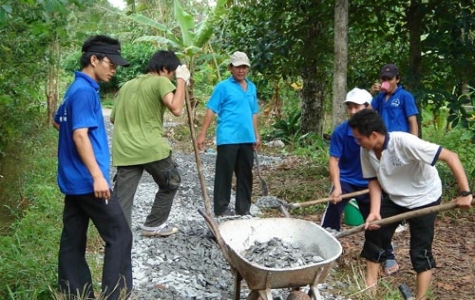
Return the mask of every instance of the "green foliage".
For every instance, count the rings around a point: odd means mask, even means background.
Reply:
[[[253,68],[267,77],[284,78],[301,75],[303,65],[309,63],[308,57],[317,58],[320,54],[331,52],[331,45],[328,41],[330,30],[326,29],[320,38],[310,37],[314,24],[323,19],[328,19],[331,27],[330,15],[333,16],[333,6],[323,1],[261,1],[247,0],[233,6],[226,18],[221,20],[221,30],[218,35],[219,40],[229,52],[238,50],[247,52],[253,59]],[[309,38],[313,39],[311,43],[305,43]],[[309,23],[309,19],[314,20]]]
[[[197,59],[197,65],[199,65],[199,71],[194,73],[193,78],[195,83],[194,96],[200,103],[204,104],[208,99],[212,93],[214,87],[218,82],[220,78],[218,78],[216,70],[210,62],[211,61],[209,55],[204,55]]]
[[[60,234],[61,215],[62,205],[60,192],[56,187],[56,141],[57,131],[50,129],[39,128],[23,138],[26,142],[18,149],[21,154],[18,158],[17,165],[22,172],[17,180],[15,202],[23,201],[29,204],[28,208],[21,217],[12,224],[9,231],[10,235],[0,236],[0,299],[51,299],[50,286],[55,286],[57,267],[58,242]]]
[[[176,23],[178,28],[157,22],[152,19],[141,14],[133,14],[128,16],[134,21],[140,24],[151,27],[159,31],[162,35],[155,36],[147,35],[140,37],[135,41],[140,41],[153,42],[159,45],[164,44],[174,51],[178,51],[186,60],[188,65],[190,65],[190,70],[193,70],[193,59],[204,50],[213,32],[214,19],[220,16],[224,11],[225,0],[218,0],[212,11],[208,13],[206,19],[202,22],[196,25],[192,16],[184,10],[179,1],[174,0],[174,14]],[[176,34],[177,28],[179,31],[180,35]]]
[[[475,89],[471,87],[468,87],[470,91],[469,93],[463,94],[455,101],[451,101],[448,105],[450,115],[447,120],[451,125],[454,128],[459,125],[464,128],[468,129],[472,133],[471,139],[475,142],[475,123],[474,112],[475,100],[472,98],[475,94]]]
[[[271,125],[273,129],[269,134],[265,136],[265,139],[268,140],[280,139],[286,144],[297,141],[299,137],[299,132],[301,113],[300,111],[296,111],[283,118],[276,118],[273,124]]]
[[[45,66],[52,63],[50,47],[54,40],[68,36],[62,28],[66,21],[66,16],[69,12],[66,7],[72,5],[78,6],[90,2],[86,1],[57,1],[49,0],[40,2],[30,1],[8,1],[0,6],[0,32],[2,36],[0,43],[2,54],[0,61],[0,117],[2,121],[0,125],[0,154],[4,152],[13,137],[20,134],[29,126],[28,117],[32,111],[37,111],[41,110],[45,100],[44,91],[48,70]]]
[[[328,161],[328,152],[329,142],[325,140],[320,136],[314,133],[310,133],[312,134],[307,134],[299,139],[299,143],[296,146],[294,153],[298,155],[303,156],[312,160],[313,161]],[[326,173],[322,173],[322,175],[330,175]]]
[[[469,182],[475,182],[475,150],[474,152],[475,143],[472,138],[472,132],[461,127],[455,128],[447,132],[434,130],[428,127],[424,131],[424,139],[431,141],[440,145],[447,149],[457,153],[467,174]],[[443,163],[437,163],[437,167],[444,186],[444,199],[451,199],[455,197],[458,190],[458,186],[455,178],[451,170]]]

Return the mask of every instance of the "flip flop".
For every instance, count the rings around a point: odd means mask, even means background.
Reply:
[[[392,259],[387,259],[383,264],[384,271],[385,275],[389,276],[393,275],[398,272],[399,268],[398,264],[397,264],[396,260]]]

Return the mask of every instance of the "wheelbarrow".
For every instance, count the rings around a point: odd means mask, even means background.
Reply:
[[[342,253],[342,246],[329,232],[312,222],[298,219],[282,218],[248,219],[227,221],[218,225],[213,218],[206,214],[200,208],[199,213],[204,217],[217,240],[226,260],[231,267],[234,277],[234,300],[240,300],[240,292],[241,282],[244,278],[250,291],[247,300],[256,300],[260,297],[264,300],[272,300],[271,289],[290,288],[296,292],[302,287],[309,286],[308,296],[312,299],[321,300],[322,298],[317,288],[317,283],[324,283],[333,263]],[[315,252],[324,259],[317,263],[312,263],[297,267],[281,268],[269,268],[250,261],[242,256],[243,252],[256,242],[264,243],[274,238],[278,238],[286,243],[298,245],[305,251]]]

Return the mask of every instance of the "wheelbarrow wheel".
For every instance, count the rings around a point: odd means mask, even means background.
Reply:
[[[257,291],[252,290],[249,294],[247,298],[247,300],[258,300],[260,299],[260,295],[259,294]]]
[[[312,298],[307,294],[303,292],[299,291],[292,291],[288,296],[286,299],[287,300],[311,300]],[[257,291],[251,291],[247,298],[247,300],[262,300],[262,299]]]
[[[307,294],[301,291],[292,291],[286,299],[287,300],[311,300],[310,296]]]

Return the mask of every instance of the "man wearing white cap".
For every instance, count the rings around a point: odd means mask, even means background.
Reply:
[[[332,186],[331,197],[334,199],[328,204],[323,217],[321,226],[324,228],[329,228],[340,231],[341,226],[341,215],[350,198],[342,199],[340,195],[360,191],[368,188],[368,180],[363,177],[360,159],[360,146],[354,137],[351,129],[348,124],[347,120],[336,127],[331,137],[329,153],[330,154],[329,163],[330,178],[332,182]],[[347,111],[350,118],[358,112],[369,107],[373,98],[370,93],[364,89],[354,88],[348,93],[344,102],[346,105]],[[370,201],[369,194],[365,194],[354,197],[364,220],[368,217],[370,210]],[[390,245],[386,251],[387,258],[394,263],[393,273],[398,270],[392,245]],[[386,275],[393,275],[389,271],[388,273],[383,262],[383,266]]]
[[[257,116],[259,111],[256,88],[254,84],[246,78],[250,65],[249,59],[245,53],[237,51],[231,54],[229,68],[232,76],[217,84],[206,106],[207,110],[201,131],[197,139],[198,148],[203,150],[205,143],[207,130],[216,115],[218,116],[216,130],[217,153],[214,190],[214,215],[219,216],[225,216],[233,214],[229,208],[233,172],[236,174],[236,195],[235,212],[239,215],[249,214],[251,203],[252,187],[253,149],[260,146],[260,135],[258,131],[258,121]]]
[[[363,178],[360,163],[360,147],[354,139],[351,128],[348,125],[348,120],[336,126],[332,134],[329,152],[330,156],[329,163],[330,178],[332,183],[331,197],[334,199],[328,204],[322,220],[322,227],[334,229],[339,231],[341,226],[341,218],[343,210],[350,199],[342,199],[341,195],[344,194],[363,190],[368,188],[368,181]],[[357,112],[366,108],[370,105],[372,97],[370,93],[363,89],[355,88],[348,93],[344,103],[346,106],[348,114],[351,117]],[[364,194],[356,197],[355,198],[362,214],[365,218],[369,213],[370,203],[368,194]]]

